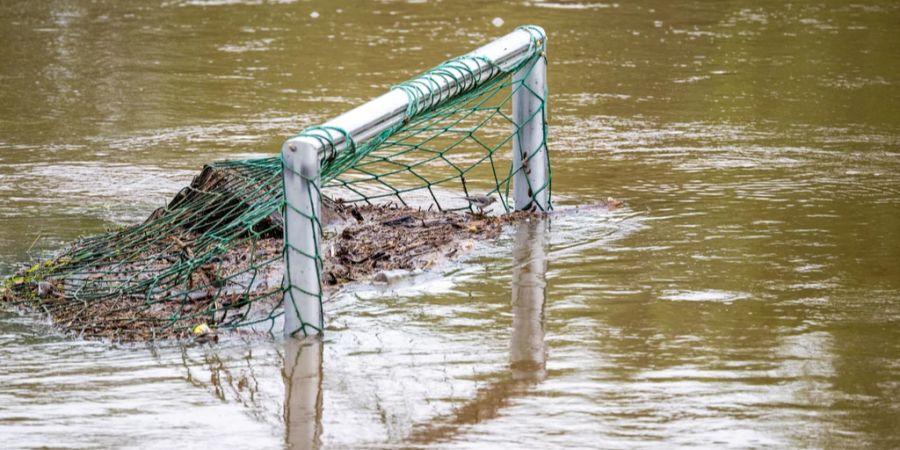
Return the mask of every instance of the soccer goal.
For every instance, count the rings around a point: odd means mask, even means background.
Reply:
[[[391,202],[402,206],[454,211],[473,207],[464,197],[476,195],[495,197],[498,213],[519,210],[548,211],[551,207],[551,180],[547,141],[546,33],[538,26],[524,26],[463,56],[453,58],[416,77],[394,86],[386,93],[319,126],[310,127],[285,142],[282,148],[284,199],[284,334],[306,336],[323,332],[324,324],[322,308],[322,198],[327,198],[343,204]]]
[[[31,308],[76,337],[130,341],[176,338],[215,339],[219,330],[249,327],[274,331],[283,320],[283,334],[303,336],[322,333],[323,273],[330,276],[341,262],[320,247],[359,241],[359,234],[346,238],[347,225],[338,236],[324,242],[322,214],[350,206],[354,212],[402,211],[404,221],[416,214],[430,214],[439,225],[429,231],[442,240],[451,229],[469,231],[470,222],[457,223],[464,215],[445,213],[474,208],[465,197],[494,200],[475,205],[489,216],[517,210],[550,210],[551,176],[546,144],[546,34],[538,27],[526,26],[468,54],[443,63],[421,75],[393,87],[389,92],[320,126],[311,127],[284,142],[281,156],[208,163],[192,182],[141,223],[123,226],[72,242],[55,255],[15,274],[0,284],[0,302]],[[356,224],[377,243],[384,243],[389,232],[404,240],[428,227],[384,227],[384,219]],[[372,276],[383,267],[370,264],[380,252],[374,251],[353,260],[355,270],[365,265],[368,273],[324,280],[332,290],[341,283]],[[394,257],[377,261],[395,263]]]

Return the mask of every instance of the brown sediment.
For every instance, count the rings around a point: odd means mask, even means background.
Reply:
[[[0,301],[42,313],[62,330],[78,337],[130,341],[189,337],[191,327],[200,323],[222,328],[270,316],[281,301],[283,266],[281,259],[283,244],[281,237],[262,237],[237,243],[211,262],[195,267],[179,285],[155,287],[151,284],[142,289],[132,289],[121,294],[80,300],[77,291],[89,283],[96,285],[137,284],[161,275],[184,258],[194,258],[193,246],[199,235],[180,231],[160,240],[145,250],[147,256],[127,265],[114,261],[78,273],[29,279],[27,271],[9,279],[0,295]],[[320,247],[323,254],[322,283],[326,294],[349,282],[368,280],[381,272],[427,269],[443,261],[458,257],[473,247],[475,241],[488,241],[497,237],[505,225],[533,214],[516,213],[495,217],[453,212],[441,212],[389,206],[350,206],[328,203],[326,216],[332,216],[337,223],[328,227]],[[253,277],[236,278],[232,275],[251,272]],[[59,264],[57,259],[46,264]]]

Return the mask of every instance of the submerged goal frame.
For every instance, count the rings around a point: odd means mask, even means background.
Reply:
[[[322,265],[320,246],[322,230],[319,219],[321,210],[320,172],[321,162],[333,158],[341,152],[354,151],[356,147],[403,123],[415,114],[441,105],[519,67],[512,75],[513,82],[521,82],[525,88],[513,91],[512,116],[516,134],[512,146],[514,206],[516,210],[546,210],[550,208],[549,163],[545,141],[547,129],[546,112],[547,87],[546,78],[546,34],[542,28],[530,25],[522,27],[445,65],[440,71],[427,72],[372,100],[286,141],[281,148],[285,200],[284,217],[284,336],[291,336],[300,333],[304,336],[322,333],[324,326],[321,277]],[[549,186],[533,193],[532,186]]]

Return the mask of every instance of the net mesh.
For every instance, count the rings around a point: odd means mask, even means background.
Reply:
[[[191,331],[245,327],[270,330],[283,320],[283,307],[300,309],[295,291],[322,303],[324,289],[320,281],[311,287],[285,276],[283,252],[292,250],[314,261],[318,275],[330,262],[315,250],[286,247],[284,217],[304,209],[285,201],[284,178],[294,172],[278,157],[210,163],[166,207],[158,209],[143,223],[78,240],[53,257],[5,280],[5,300],[41,311],[62,327],[81,337],[139,340],[190,336]],[[423,75],[396,87],[411,97],[404,122],[359,145],[344,130],[313,127],[300,134],[328,141],[328,150],[321,155],[320,180],[299,173],[310,188],[310,202],[321,196],[325,210],[342,205],[392,204],[400,208],[433,210],[444,213],[478,209],[463,197],[475,194],[497,197],[496,212],[510,212],[512,180],[523,167],[514,168],[510,147],[524,123],[516,124],[511,114],[513,96],[524,90],[539,100],[541,106],[529,119],[545,123],[544,92],[535,92],[512,73],[527,71],[544,55],[542,34],[526,28],[533,37],[531,56],[513,68],[490,67],[491,78],[478,86],[458,85],[453,98],[440,98],[423,80],[444,76],[456,78],[474,62],[457,59],[445,62]],[[318,240],[323,222],[320,211],[304,215],[310,227],[300,227]],[[295,331],[306,335],[322,329],[322,323],[306,323],[301,316]],[[546,133],[537,148],[522,148],[521,152],[546,158]],[[549,173],[543,186],[528,186],[533,198],[550,190]],[[492,64],[476,57],[476,64]],[[343,136],[341,144],[332,137]]]

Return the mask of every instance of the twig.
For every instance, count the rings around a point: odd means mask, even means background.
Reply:
[[[36,258],[32,257],[31,257],[30,253],[33,248],[38,240],[42,237],[42,230],[39,230],[37,235],[36,237],[28,248],[25,253],[29,255],[33,261]]]

